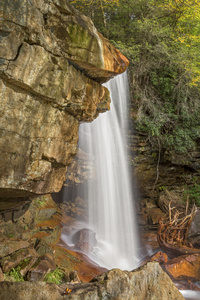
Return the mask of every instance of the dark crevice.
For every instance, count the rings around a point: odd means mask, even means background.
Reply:
[[[16,61],[18,59],[20,52],[20,51],[22,47],[23,43],[21,43],[21,44],[18,48],[17,54],[16,55],[14,59],[12,60],[9,61]]]
[[[70,59],[68,59],[69,65],[72,65],[76,70],[81,72],[82,73],[88,78],[98,83],[99,84],[105,83],[107,79],[103,77],[97,77],[95,78],[89,75],[87,71],[83,68],[81,67],[76,63],[72,60]]]
[[[57,169],[61,168],[66,167],[66,165],[60,162],[57,162],[55,158],[49,157],[48,157],[43,154],[42,156],[42,160],[43,160],[47,161],[51,163],[53,169]]]

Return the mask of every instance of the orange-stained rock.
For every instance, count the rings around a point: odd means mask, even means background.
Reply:
[[[117,49],[104,37],[99,33],[99,35],[103,43],[103,49],[104,65],[104,69],[114,73],[114,75],[122,73],[126,70],[129,65],[129,60]]]
[[[166,263],[168,261],[168,257],[167,254],[160,251],[161,252],[158,252],[154,254],[150,257],[149,261],[153,261],[161,263]]]
[[[172,282],[165,272],[161,268],[158,263],[150,262],[144,266],[131,272],[125,271],[118,269],[113,269],[93,279],[90,283],[86,284],[79,285],[76,287],[72,288],[73,290],[68,299],[109,299],[124,300],[128,299],[141,300],[154,300],[152,299],[161,300],[183,300],[184,298]]]
[[[68,272],[71,271],[75,271],[77,274],[80,280],[84,282],[88,282],[96,276],[101,274],[106,271],[106,269],[101,267],[93,262],[85,255],[80,253],[65,249],[66,248],[56,245],[54,246],[53,246],[55,251],[54,253],[55,259],[55,263]]]
[[[157,252],[151,256],[144,259],[141,265],[143,265],[147,263],[148,262],[158,262],[160,264],[166,263],[168,261],[168,257],[167,254],[160,251],[158,252]]]
[[[122,73],[126,70],[129,65],[129,60],[117,49],[105,38],[99,33],[96,37],[98,41],[99,38],[99,42],[101,45],[101,49],[103,49],[102,54],[101,60],[96,60],[98,61],[91,64],[88,62],[83,61],[70,58],[70,60],[74,66],[79,68],[84,71],[84,73],[88,75],[90,77],[101,83],[108,81],[111,78],[117,75]],[[101,65],[99,65],[99,61],[103,61]]]
[[[200,254],[195,254],[191,255],[185,255],[172,259],[168,262],[164,264],[164,268],[167,273],[174,279],[195,279],[196,281],[200,280]]]

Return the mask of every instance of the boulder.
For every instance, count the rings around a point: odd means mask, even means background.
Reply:
[[[182,295],[179,291],[174,285],[171,280],[167,275],[157,263],[150,262],[144,266],[131,272],[126,271],[122,271],[118,269],[114,269],[94,278],[89,284],[83,285],[73,289],[71,293],[64,298],[67,299],[85,299],[89,300],[100,299],[112,299],[121,300],[119,299],[128,300],[151,300],[155,299],[164,300],[180,300],[184,299]]]
[[[72,237],[72,241],[75,245],[74,248],[82,251],[88,253],[86,252],[91,252],[91,248],[96,245],[97,241],[95,232],[90,229],[85,228],[76,232]]]
[[[98,33],[91,20],[80,13],[70,5],[67,0],[36,0],[32,1],[20,0],[3,0],[0,9],[0,37],[1,41],[0,50],[0,129],[1,133],[0,144],[1,163],[0,168],[0,200],[12,197],[27,197],[42,194],[57,192],[61,189],[67,168],[77,151],[79,121],[92,121],[100,113],[109,109],[110,99],[108,90],[100,84],[120,73],[124,72],[128,65],[128,60],[105,39]]]
[[[181,202],[182,196],[181,194],[174,191],[170,191],[166,189],[167,190],[162,191],[159,195],[158,202],[157,200],[158,205],[162,211],[168,214],[169,212],[169,204],[171,208],[173,207],[177,209],[179,211],[184,211],[185,213],[185,204],[183,204],[182,200]],[[174,212],[173,210],[172,213]]]
[[[44,282],[28,282],[24,281],[26,282],[1,282],[0,285],[0,300],[51,300],[49,299],[58,300],[62,300],[63,298],[59,293],[55,285],[53,284],[48,284]]]

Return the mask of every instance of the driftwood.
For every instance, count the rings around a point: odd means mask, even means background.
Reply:
[[[188,243],[186,239],[187,237],[189,227],[196,214],[197,210],[196,206],[194,204],[189,214],[188,215],[189,205],[189,199],[187,199],[186,209],[184,217],[180,217],[181,213],[177,209],[174,213],[174,208],[175,207],[171,208],[171,203],[169,203],[169,216],[167,219],[163,219],[159,220],[158,232],[157,236],[158,242],[162,250],[167,253],[167,255],[171,258],[182,255],[187,254],[191,254],[200,253],[200,249],[193,248],[192,244]]]

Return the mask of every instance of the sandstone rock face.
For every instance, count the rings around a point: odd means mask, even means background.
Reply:
[[[0,153],[1,157],[0,174],[0,198],[11,197],[22,197],[37,194],[49,193],[59,191],[65,178],[66,168],[77,151],[79,121],[92,121],[101,112],[108,110],[110,100],[108,90],[99,84],[122,72],[127,68],[128,62],[126,58],[98,33],[90,19],[82,15],[65,0],[35,0],[31,1],[21,0],[2,0],[0,8],[0,108]]]

